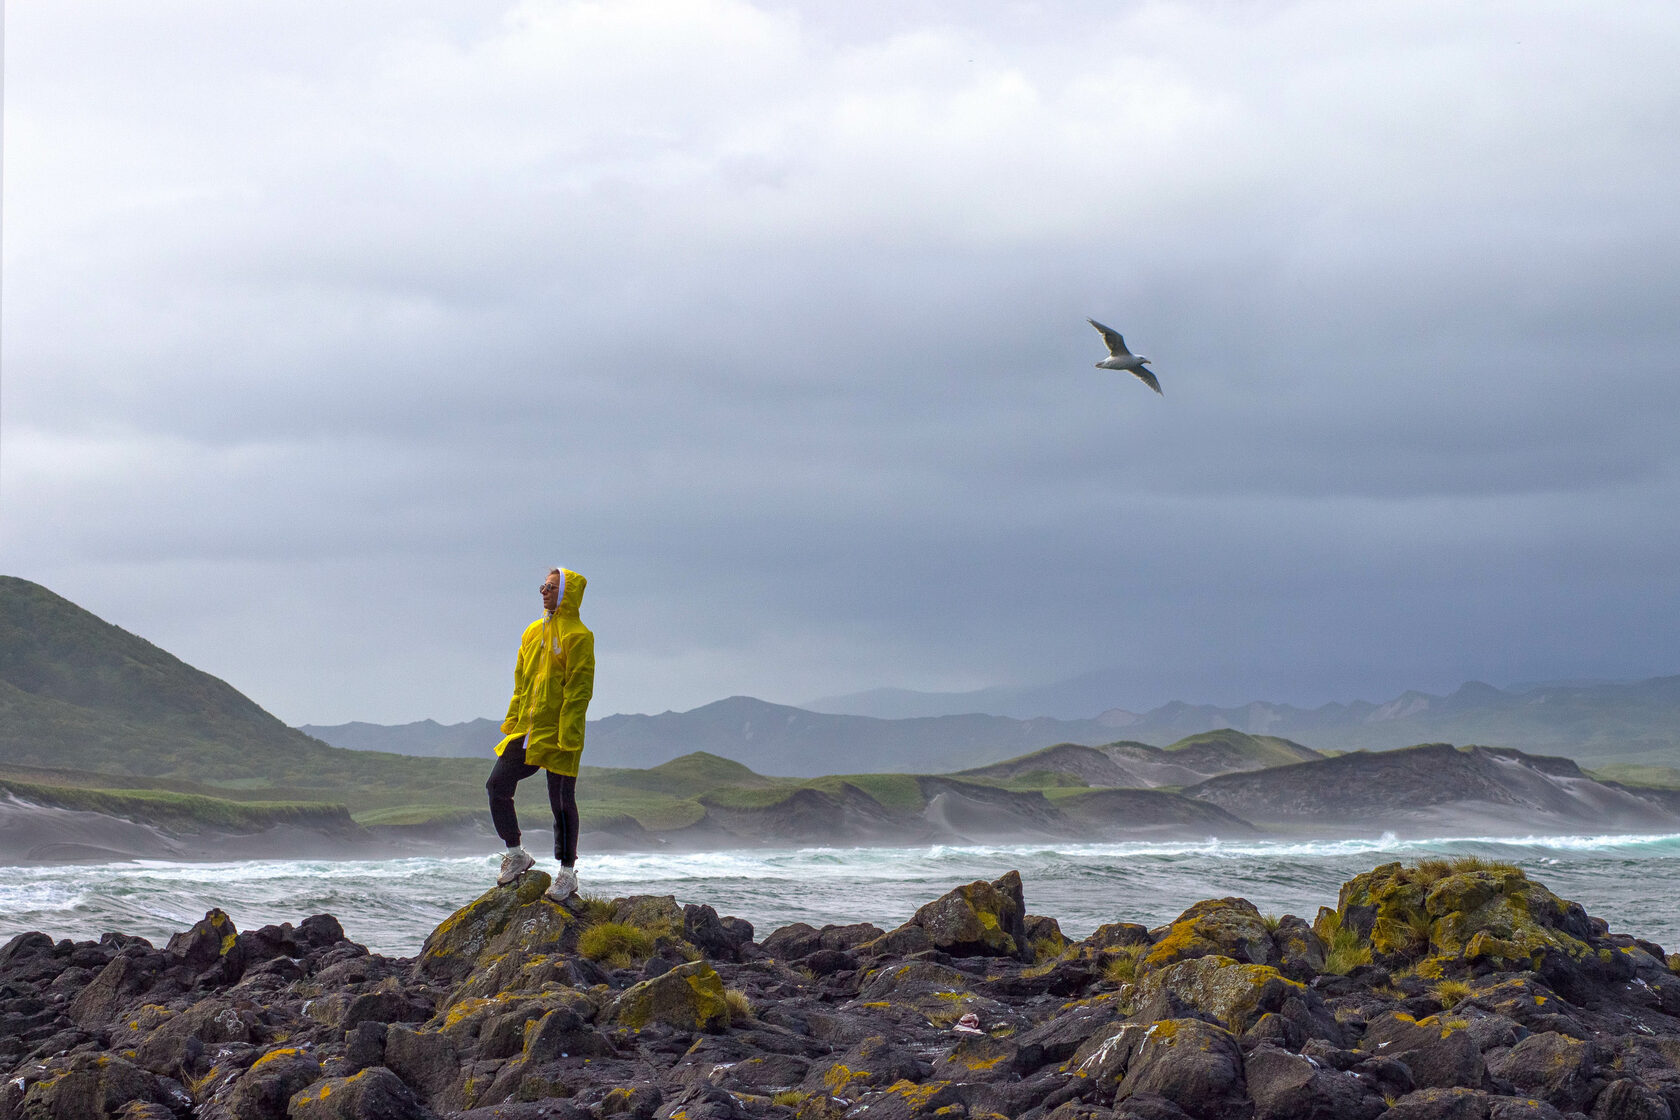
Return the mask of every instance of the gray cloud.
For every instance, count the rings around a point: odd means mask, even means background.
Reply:
[[[789,701],[881,684],[957,689],[1121,667],[1137,683],[1114,703],[1342,699],[1459,682],[1673,672],[1677,385],[1677,84],[1666,54],[1680,23],[1668,4],[1625,5],[1613,22],[1588,5],[1003,5],[983,15],[943,3],[850,6],[843,22],[820,4],[527,1],[492,12],[461,4],[109,7],[70,4],[10,13],[1,567],[39,580],[229,679],[291,721],[466,719],[499,705],[513,631],[536,606],[531,577],[556,560],[591,575],[588,616],[602,638],[601,711],[679,708],[738,691]],[[1090,368],[1102,351],[1084,316],[1112,322],[1157,363],[1166,397]]]

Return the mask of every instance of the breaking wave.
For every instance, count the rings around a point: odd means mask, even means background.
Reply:
[[[1612,928],[1680,948],[1680,918],[1670,901],[1680,892],[1680,834],[1406,838],[1385,832],[1377,836],[1291,840],[926,846],[893,848],[816,848],[585,855],[579,866],[585,892],[609,897],[635,893],[674,894],[680,902],[705,903],[752,921],[761,935],[782,924],[869,921],[890,928],[953,885],[1018,869],[1024,878],[1029,911],[1056,917],[1069,935],[1082,936],[1106,921],[1162,924],[1199,899],[1241,894],[1266,912],[1312,916],[1320,905],[1333,905],[1341,882],[1382,862],[1471,855],[1514,862],[1557,892],[1610,921]],[[163,942],[214,907],[223,908],[242,929],[329,911],[340,918],[350,936],[386,954],[413,955],[435,924],[494,882],[494,855],[366,861],[286,860],[203,863],[144,861],[114,864],[9,868],[0,873],[0,942],[30,928],[81,939],[115,929]]]

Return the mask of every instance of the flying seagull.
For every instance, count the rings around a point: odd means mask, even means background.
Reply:
[[[1089,323],[1101,334],[1109,350],[1109,358],[1095,364],[1097,368],[1129,371],[1159,394],[1164,395],[1154,374],[1145,367],[1151,361],[1148,357],[1130,354],[1120,333],[1092,319],[1087,319]]]

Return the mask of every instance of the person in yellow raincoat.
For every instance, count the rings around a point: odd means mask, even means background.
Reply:
[[[561,866],[547,895],[561,902],[579,889],[574,868],[579,827],[575,794],[595,669],[593,635],[578,615],[587,580],[580,574],[558,567],[551,569],[540,588],[545,614],[525,628],[516,661],[514,692],[501,728],[504,737],[495,748],[498,757],[486,784],[494,827],[506,846],[497,882],[504,885],[516,881],[536,863],[523,846],[514,801],[517,783],[543,769],[555,823],[555,855]]]

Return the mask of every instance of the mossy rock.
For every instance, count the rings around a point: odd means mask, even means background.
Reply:
[[[1027,930],[1021,882],[1018,872],[1012,871],[995,882],[977,881],[957,888],[918,909],[906,926],[919,928],[926,933],[933,946],[953,956],[988,956],[1011,957],[1030,962],[1034,956]]]
[[[681,1030],[717,1032],[730,1026],[732,1015],[721,979],[711,966],[701,960],[676,966],[660,976],[639,983],[626,990],[605,1009],[601,1017],[603,1021],[639,1030],[653,1023],[661,1023]]]
[[[1032,1072],[1044,1064],[1042,1047],[1029,1043],[1024,1047],[1013,1040],[980,1035],[962,1037],[948,1054],[934,1062],[933,1078],[965,1083],[1019,1080],[1023,1072]]]
[[[1035,960],[1042,961],[1060,956],[1075,943],[1064,934],[1055,918],[1036,915],[1025,915],[1024,922],[1026,939],[1033,951]]]
[[[551,876],[539,871],[531,871],[514,884],[494,887],[441,922],[425,940],[415,966],[426,978],[453,983],[459,982],[476,966],[492,940],[537,904],[552,882]]]
[[[1234,1033],[1240,1034],[1262,1013],[1279,1011],[1291,997],[1307,1000],[1309,992],[1305,985],[1284,977],[1274,966],[1245,964],[1226,957],[1208,956],[1183,960],[1148,973],[1137,986],[1137,1018],[1159,1020],[1206,1015],[1215,1019]]]
[[[1409,868],[1393,862],[1356,877],[1342,887],[1332,921],[1369,944],[1373,961],[1383,965],[1416,964],[1424,975],[1442,975],[1453,964],[1468,964],[1496,970],[1536,969],[1549,952],[1577,961],[1592,955],[1590,922],[1581,907],[1561,899],[1514,867],[1480,867],[1441,873],[1442,868]]]
[[[556,1008],[569,1008],[585,1019],[594,1018],[597,1004],[587,994],[565,989],[538,992],[505,992],[493,996],[462,999],[434,1017],[422,1030],[442,1033],[464,1050],[481,1039],[490,1023],[508,1016],[519,1016],[521,1023],[537,1020]]]
[[[1425,904],[1431,920],[1431,948],[1435,955],[1457,955],[1466,960],[1490,958],[1503,965],[1527,968],[1548,948],[1578,960],[1592,951],[1584,938],[1591,935],[1583,912],[1513,868],[1509,871],[1478,871],[1450,876],[1431,887]]]
[[[1238,962],[1274,966],[1279,960],[1278,950],[1257,908],[1246,899],[1230,897],[1198,902],[1180,915],[1140,960],[1140,966],[1145,972],[1184,960],[1207,956],[1224,956]]]
[[[1412,870],[1393,862],[1358,876],[1343,885],[1339,894],[1336,912],[1340,917],[1341,928],[1370,943],[1373,959],[1379,962],[1396,963],[1425,956],[1429,942],[1429,920],[1425,905],[1428,884]]]
[[[468,1000],[538,992],[553,984],[571,984],[573,971],[566,957],[559,953],[538,951],[530,953],[512,952],[499,955],[489,954],[482,965],[474,970],[451,991],[445,1009]]]
[[[446,1009],[460,1000],[491,997],[512,990],[536,990],[551,982],[568,982],[571,975],[559,953],[575,947],[579,919],[564,907],[542,896],[552,880],[542,872],[530,872],[517,884],[492,889],[441,923],[426,940],[416,966],[423,978],[449,983],[453,988],[443,1005]]]
[[[652,953],[669,958],[679,958],[690,961],[701,959],[704,955],[699,948],[688,940],[684,908],[676,902],[674,896],[638,895],[614,900],[610,921],[634,927],[642,931],[650,938]]]
[[[858,953],[876,958],[891,957],[903,957],[933,949],[934,944],[927,931],[913,924],[908,924],[882,934],[858,946]]]
[[[912,960],[875,969],[866,975],[857,996],[858,1005],[884,1012],[891,1019],[925,1021],[941,1027],[949,1026],[971,1011],[990,1029],[1000,1024],[1019,1025],[1020,1014],[1004,1003],[977,994],[970,990],[976,978],[970,974],[929,960]]]
[[[864,1002],[887,1000],[931,993],[948,993],[968,990],[976,980],[972,975],[947,965],[927,960],[912,960],[871,970],[864,977],[857,996]]]
[[[1486,1073],[1484,1061],[1465,1020],[1446,1013],[1415,1019],[1405,1012],[1393,1011],[1372,1018],[1359,1045],[1359,1050],[1398,1060],[1409,1068],[1418,1089],[1481,1085]]]

